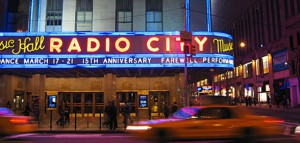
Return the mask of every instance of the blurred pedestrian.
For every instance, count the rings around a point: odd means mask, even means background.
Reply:
[[[169,109],[166,103],[163,103],[163,113],[165,118],[168,118],[169,117],[169,113],[170,113]]]
[[[175,101],[171,109],[172,114],[174,114],[178,109],[177,101],[176,103]]]
[[[30,114],[31,110],[28,103],[27,103],[25,107],[24,113],[23,111],[24,116],[30,116]]]
[[[133,120],[130,115],[131,111],[131,107],[129,102],[127,101],[125,101],[124,109],[122,114],[124,117],[124,121],[123,122],[126,126],[128,123],[128,118],[132,124],[133,122]]]
[[[67,122],[70,123],[70,108],[68,104],[68,102],[66,102],[65,105],[64,114],[65,118],[64,122],[66,125]]]
[[[10,109],[11,109],[12,106],[11,105],[10,101],[7,101],[6,107]]]
[[[109,128],[110,124],[110,120],[111,121],[109,114],[110,116],[110,111],[111,101],[108,101],[108,103],[105,107],[104,110],[105,116],[103,117],[105,117],[103,125]]]
[[[118,127],[117,122],[117,109],[115,105],[115,103],[114,99],[111,103],[110,108],[109,106],[110,110],[109,114],[110,120],[110,125],[109,126],[111,130],[114,130]]]
[[[56,122],[57,125],[63,126],[64,124],[64,111],[63,107],[62,102],[60,102],[58,107],[58,111],[57,109],[59,116],[59,118]]]

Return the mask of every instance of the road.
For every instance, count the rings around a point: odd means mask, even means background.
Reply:
[[[29,134],[25,134],[10,136],[6,136],[8,137],[1,138],[0,143],[149,143],[151,142],[147,141],[138,140],[131,136],[127,134],[46,134],[33,133]],[[273,138],[262,139],[257,142],[266,143],[280,143],[284,142],[291,143],[296,143],[297,141],[291,136],[284,136],[284,135],[279,137]],[[224,143],[231,142],[233,141],[220,140],[214,141],[216,140],[206,140],[204,141],[176,141],[176,143]]]
[[[4,137],[0,137],[0,143],[149,143],[151,142],[139,140],[128,134],[120,133],[102,133],[104,134],[96,133],[81,133],[83,134],[75,133],[32,133],[28,134],[24,134],[8,136]],[[282,110],[254,107],[250,107],[254,112],[261,115],[265,115],[277,117],[285,120],[286,122],[282,124],[286,129],[281,136],[273,137],[274,138],[261,139],[257,142],[266,143],[280,143],[284,142],[289,143],[295,143],[300,142],[295,139],[294,134],[291,134],[291,129],[297,125],[300,125],[300,117],[298,111],[294,110]],[[222,143],[231,142],[233,141],[220,140],[214,141],[216,140],[206,140],[204,141],[176,141],[176,143]]]

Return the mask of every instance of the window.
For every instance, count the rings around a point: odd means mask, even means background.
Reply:
[[[293,51],[295,49],[294,46],[293,36],[291,36],[293,35],[289,36],[289,41],[290,49]]]
[[[263,58],[262,56],[263,64],[263,74],[265,74],[269,73],[268,59],[268,56],[264,56]]]
[[[63,1],[59,0],[47,0],[47,4],[46,19],[46,31],[49,32],[61,32],[62,30],[62,13]]]
[[[197,116],[199,120],[200,119],[228,119],[232,117],[230,110],[226,108],[203,108],[205,109],[200,109]]]
[[[117,0],[117,10],[116,27],[116,31],[132,31],[133,27],[132,22],[133,17],[132,16],[133,4],[133,0]]]
[[[235,68],[235,75],[236,77],[240,77],[241,75],[240,76],[240,71],[242,68],[242,66],[239,66]]]
[[[93,0],[77,0],[76,13],[76,31],[92,31],[93,12]]]
[[[162,0],[146,0],[146,30],[149,31],[161,31],[163,30],[162,23],[162,4],[163,4]]]
[[[258,59],[255,60],[255,65],[256,75],[260,75],[260,60]]]
[[[300,32],[297,32],[297,45],[300,45]]]
[[[243,77],[246,78],[252,77],[252,64],[250,61],[248,64],[247,62],[244,66],[243,71]]]

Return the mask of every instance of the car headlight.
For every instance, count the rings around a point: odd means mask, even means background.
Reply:
[[[300,126],[297,126],[295,129],[295,134],[300,134]]]
[[[149,126],[127,126],[126,130],[148,130],[152,128]]]

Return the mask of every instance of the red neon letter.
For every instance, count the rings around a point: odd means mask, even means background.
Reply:
[[[128,51],[130,47],[130,43],[129,40],[124,37],[120,37],[122,38],[118,38],[116,41],[115,45],[116,49],[120,52],[124,52]],[[125,44],[126,44],[124,48],[121,48],[120,45],[121,42],[125,42]]]
[[[87,41],[88,42],[87,47],[87,52],[96,52],[100,47],[100,42],[95,38],[88,38]],[[95,43],[95,47],[92,47],[92,43]]]
[[[50,52],[54,52],[55,49],[57,52],[58,53],[62,52],[61,51],[61,49],[60,49],[63,43],[61,39],[59,38],[50,38]]]
[[[70,52],[74,50],[78,51],[76,52],[81,52],[81,49],[79,44],[77,38],[72,38],[72,42],[71,40],[68,50],[68,52]]]
[[[205,37],[201,40],[200,41],[198,37],[196,37],[194,38],[197,43],[199,46],[199,51],[203,51],[203,46],[207,40],[207,37]]]
[[[151,44],[152,41],[159,41],[159,38],[155,37],[150,38],[147,42],[147,47],[150,51],[155,52],[159,51],[159,48],[157,47],[152,47]]]
[[[106,52],[109,52],[110,50],[110,39],[108,38],[106,38]]]
[[[180,40],[181,41],[180,37],[176,37],[176,41],[179,42],[181,43],[180,44],[180,48],[183,53],[184,50],[184,42],[180,42]]]

